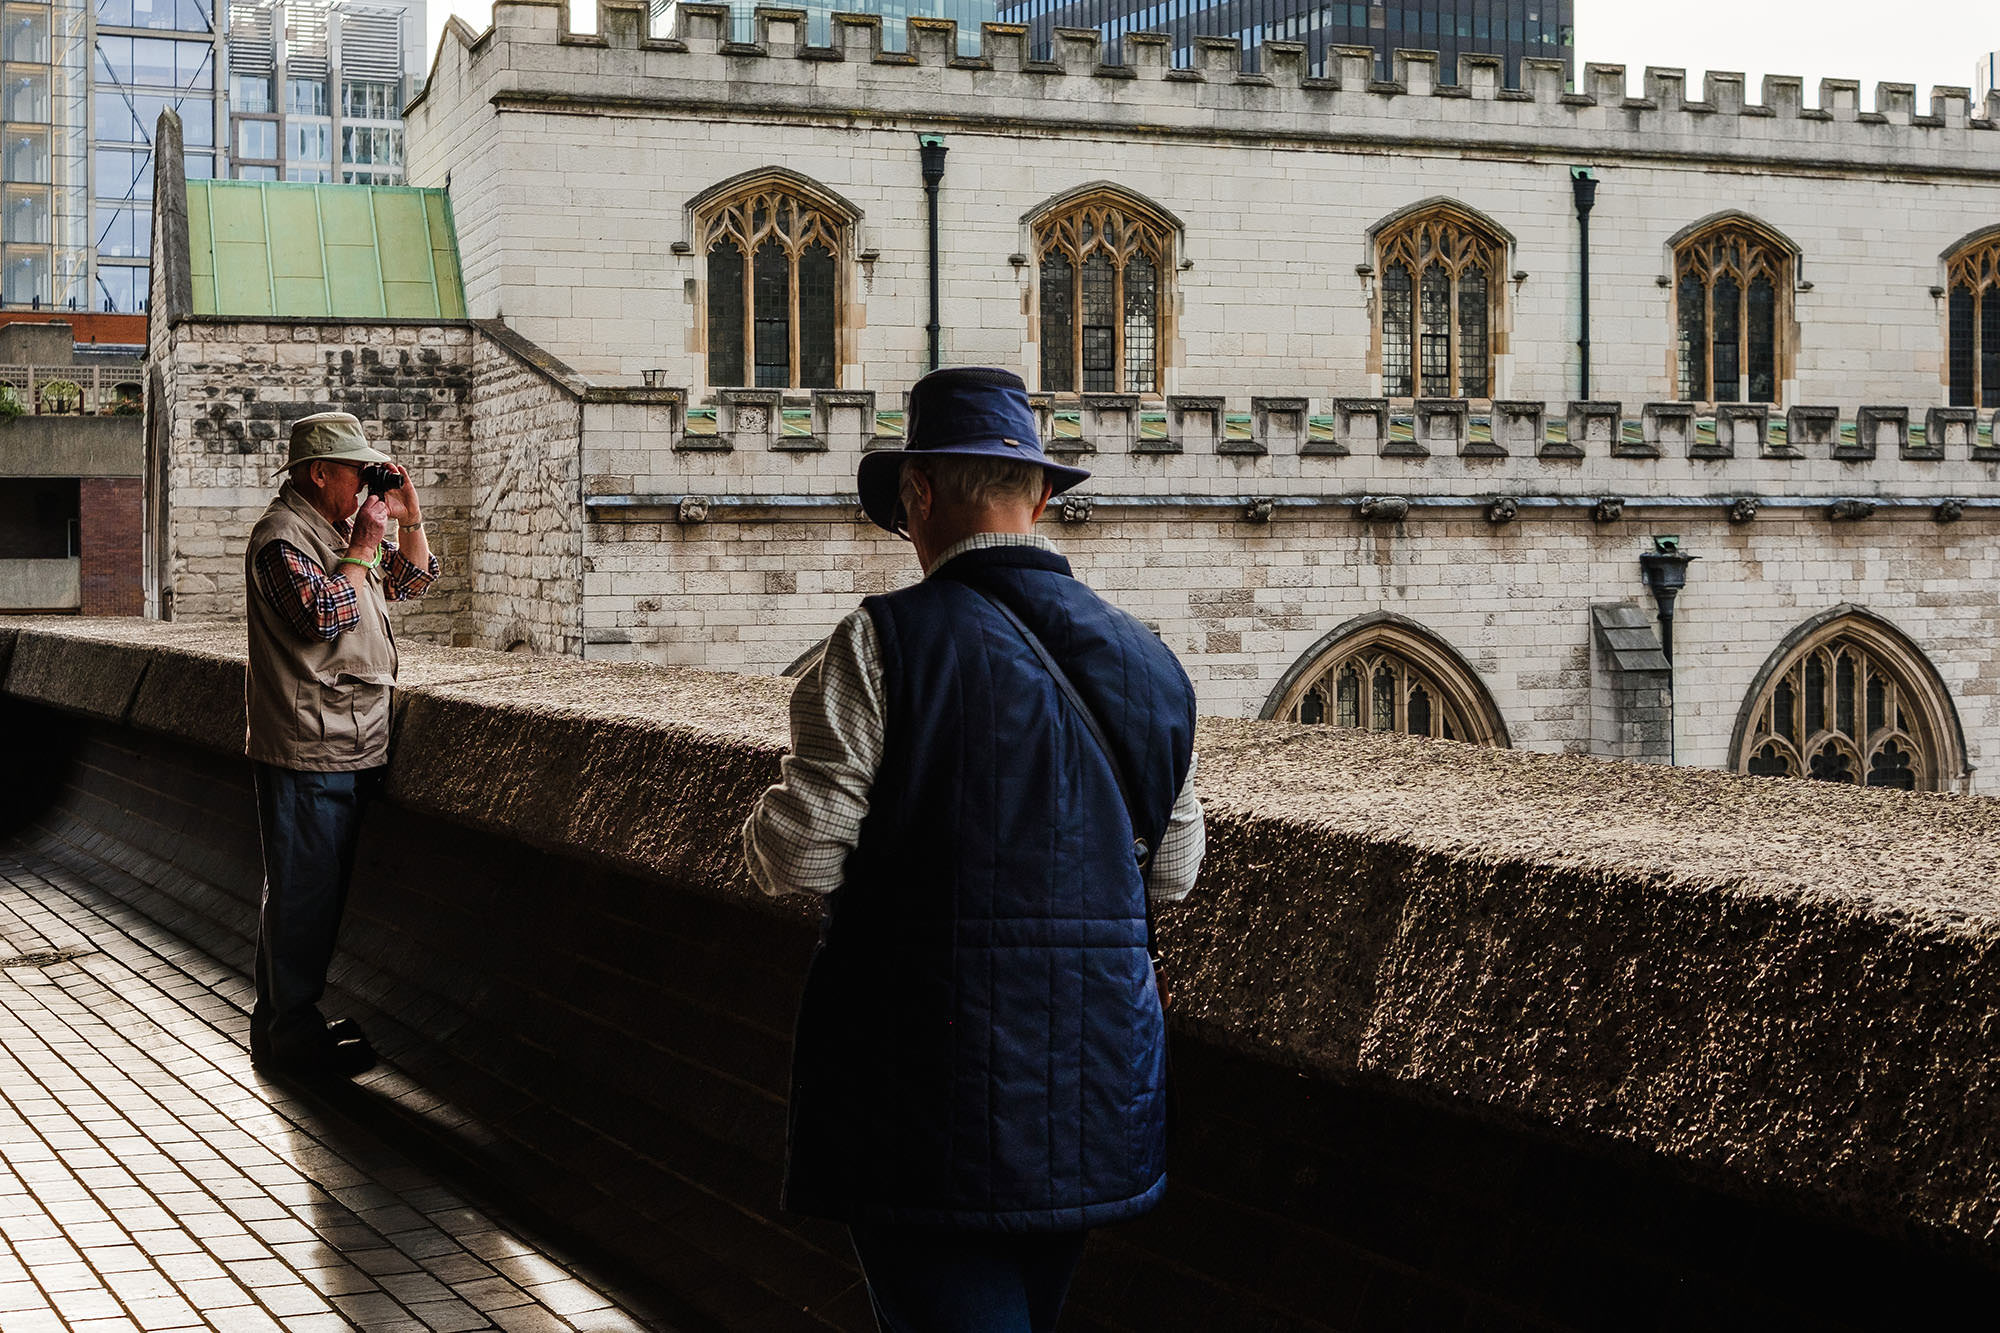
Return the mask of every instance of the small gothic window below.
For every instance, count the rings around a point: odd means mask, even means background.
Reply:
[[[1932,669],[1885,634],[1865,624],[1835,622],[1794,652],[1768,682],[1755,707],[1738,762],[1739,771],[1761,777],[1794,778],[1910,791],[1942,789],[1957,777],[1958,761],[1950,755],[1948,703]]]
[[[1995,236],[1959,252],[1948,264],[1948,357],[1949,401],[1954,407],[2000,407],[2000,236]]]
[[[1795,262],[1793,251],[1774,237],[1740,220],[1718,223],[1679,243],[1675,248],[1677,327],[1676,346],[1680,397],[1687,402],[1776,403],[1788,355],[1786,336]]]
[[[1505,732],[1484,689],[1452,652],[1419,630],[1394,623],[1373,626],[1337,642],[1325,656],[1311,664],[1270,715],[1307,724],[1411,735],[1490,746],[1506,746]]]
[[[1051,393],[1108,392],[1155,394],[1163,391],[1163,275],[1170,273],[1171,233],[1166,223],[1136,202],[1113,194],[1096,194],[1037,220],[1033,228],[1037,256],[1041,389]]]
[[[838,387],[839,275],[849,220],[766,180],[706,211],[696,223],[706,257],[708,377],[712,386],[796,389]]]
[[[1441,206],[1396,223],[1377,238],[1378,269],[1381,278],[1380,327],[1384,392],[1390,397],[1481,398],[1491,397],[1494,317],[1504,246],[1500,239],[1455,208]]]

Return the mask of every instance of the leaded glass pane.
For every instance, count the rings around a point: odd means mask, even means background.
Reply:
[[[1828,742],[1813,756],[1810,766],[1810,776],[1818,780],[1855,785],[1858,777],[1851,757],[1832,742]]]
[[[733,241],[725,239],[717,243],[709,252],[707,282],[709,379],[712,385],[720,387],[744,387],[744,262],[742,252]]]
[[[1953,288],[1949,300],[1949,344],[1948,357],[1950,392],[1950,404],[1954,406],[1977,406],[1975,399],[1975,299],[1971,287],[1961,285]],[[2000,387],[1989,380],[1989,393]],[[2000,303],[1988,302],[1989,308],[2000,309]]]
[[[1855,735],[1857,682],[1855,662],[1852,653],[1844,653],[1839,657],[1836,667],[1836,729],[1850,736]]]
[[[1917,783],[1914,758],[1910,751],[1894,739],[1884,743],[1871,762],[1866,786],[1911,791],[1917,790]]]
[[[1742,304],[1740,287],[1734,277],[1725,275],[1716,279],[1713,288],[1712,372],[1713,378],[1713,402],[1739,402],[1741,388],[1741,348]]]
[[[1489,393],[1488,287],[1485,270],[1475,267],[1464,272],[1459,281],[1459,340],[1461,363],[1461,396],[1468,398],[1485,398]]]
[[[1797,735],[1795,718],[1797,699],[1791,681],[1787,679],[1781,681],[1774,693],[1773,712],[1773,733],[1796,745],[1800,739]]]
[[[1678,298],[1679,332],[1678,355],[1680,374],[1680,392],[1682,400],[1691,402],[1708,400],[1706,291],[1700,280],[1692,273],[1681,278]]]
[[[836,388],[835,260],[832,251],[815,242],[800,253],[798,266],[799,288],[799,322],[800,388]]]
[[[1317,689],[1307,694],[1301,704],[1299,719],[1303,724],[1316,725],[1323,723],[1325,719],[1325,698]]]
[[[1397,264],[1389,268],[1383,277],[1384,391],[1390,397],[1413,397],[1413,292],[1410,272],[1407,267]]]
[[[1337,709],[1338,725],[1349,728],[1360,728],[1360,684],[1358,672],[1352,665],[1342,668],[1337,685]]]
[[[1878,673],[1871,670],[1867,688],[1867,713],[1870,735],[1890,725],[1887,716],[1887,692],[1884,680]]]
[[[1100,250],[1085,260],[1082,270],[1081,319],[1083,387],[1084,392],[1116,392],[1116,340],[1118,315],[1115,302],[1115,275],[1110,258]]]
[[[1126,392],[1151,393],[1157,388],[1157,271],[1152,261],[1143,256],[1134,256],[1126,262],[1124,277]]]
[[[1451,397],[1450,359],[1451,355],[1450,280],[1442,265],[1432,264],[1424,269],[1421,282],[1421,376],[1423,397]]]
[[[1982,391],[1981,406],[1988,407],[2000,406],[2000,302],[1994,289],[1989,288],[1981,297],[1979,316],[1979,357]]]
[[[791,265],[782,245],[775,239],[768,239],[755,251],[752,301],[756,387],[788,387],[790,383],[790,295]]]
[[[1393,730],[1396,724],[1396,674],[1393,668],[1385,664],[1377,667],[1373,675],[1370,724],[1371,731],[1383,732]]]
[[[1421,684],[1413,684],[1410,691],[1408,703],[1407,730],[1411,735],[1427,737],[1432,736],[1433,724],[1433,711],[1430,696]]]
[[[1747,771],[1755,776],[1783,778],[1795,776],[1790,758],[1776,743],[1768,743],[1751,758]]]
[[[1823,658],[1816,652],[1806,663],[1804,674],[1805,715],[1804,732],[1809,737],[1823,731],[1826,725],[1825,695],[1826,691],[1826,672]]]
[[[1775,292],[1769,279],[1761,276],[1750,283],[1747,300],[1748,344],[1748,401],[1755,403],[1772,403],[1776,401],[1776,359]]]
[[[1042,390],[1049,392],[1075,392],[1075,374],[1074,269],[1066,255],[1052,250],[1043,257],[1040,274]]]

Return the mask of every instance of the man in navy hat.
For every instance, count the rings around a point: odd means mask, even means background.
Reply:
[[[866,454],[857,477],[866,515],[912,542],[925,577],[896,593],[870,598],[841,624],[791,700],[792,752],[743,829],[747,866],[766,891],[828,894],[826,927],[807,980],[796,1032],[785,1198],[788,1208],[848,1224],[882,1329],[902,1333],[1029,1333],[1053,1328],[1089,1228],[1135,1217],[1157,1205],[1165,1185],[1165,1019],[1149,946],[1150,902],[1186,896],[1205,848],[1200,806],[1193,795],[1195,696],[1184,670],[1155,634],[1087,588],[1035,526],[1050,499],[1089,475],[1046,458],[1021,379],[1000,369],[949,369],[928,374],[911,390],[905,449]]]

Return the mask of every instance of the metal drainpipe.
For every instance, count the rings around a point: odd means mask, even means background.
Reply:
[[[928,342],[929,370],[937,370],[941,364],[940,272],[938,190],[944,175],[946,148],[942,135],[924,134],[919,136],[922,173],[927,200],[929,271],[929,303]]]
[[[1591,347],[1590,216],[1594,206],[1598,183],[1592,169],[1572,168],[1571,174],[1576,210],[1580,226],[1580,289],[1581,331],[1578,344],[1581,354],[1580,401],[1591,401]]]
[[[1668,663],[1669,729],[1670,763],[1677,764],[1677,711],[1673,703],[1675,688],[1673,633],[1676,600],[1686,584],[1688,566],[1699,557],[1686,553],[1678,536],[1655,536],[1653,550],[1642,553],[1640,559],[1644,580],[1653,594],[1658,609],[1663,653]]]

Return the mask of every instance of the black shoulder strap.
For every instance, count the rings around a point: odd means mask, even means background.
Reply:
[[[1134,852],[1142,872],[1150,865],[1153,849],[1145,836],[1141,813],[1135,805],[1122,763],[1117,752],[1111,745],[1096,715],[1042,641],[1016,613],[1001,600],[970,583],[963,583],[987,600],[1016,629],[1052,676],[1059,689],[1075,709],[1089,734],[1108,761],[1135,834]]]

